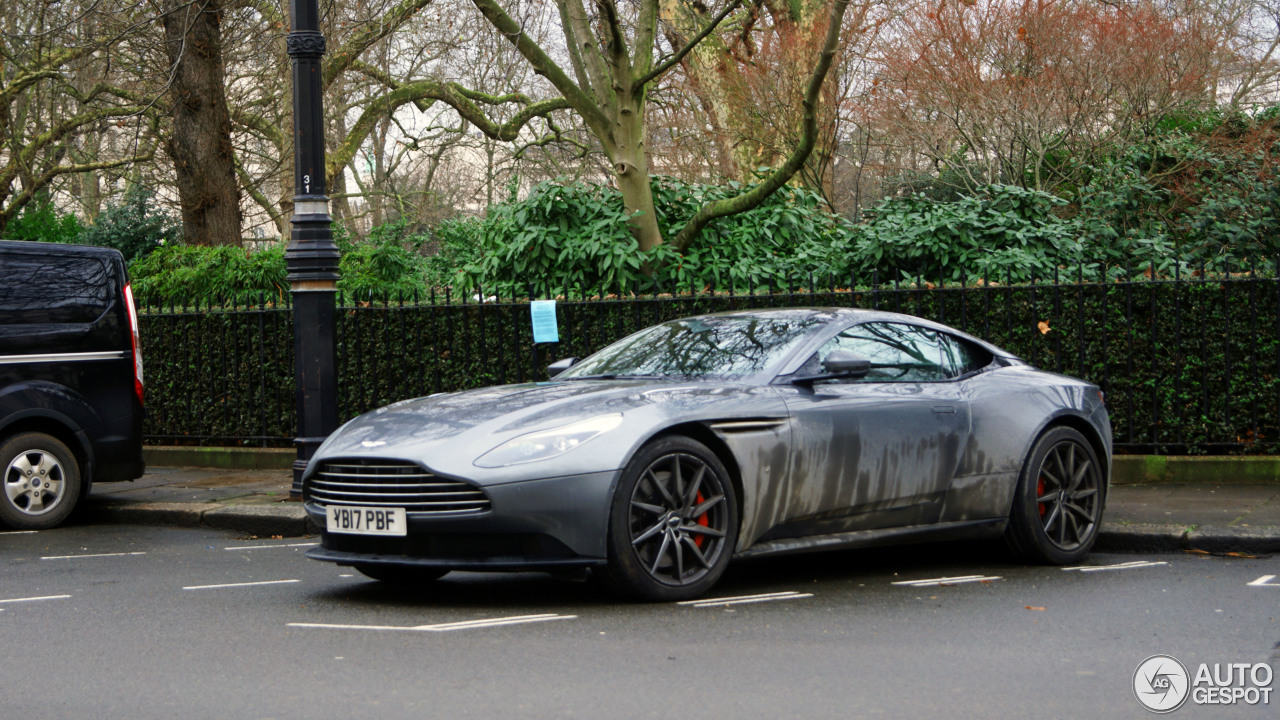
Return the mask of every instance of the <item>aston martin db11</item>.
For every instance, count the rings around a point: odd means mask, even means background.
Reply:
[[[324,532],[309,557],[354,567],[369,577],[394,582],[429,582],[452,570],[593,569],[608,585],[632,597],[663,601],[695,598],[716,583],[731,559],[918,540],[1003,536],[1015,553],[1035,563],[1079,563],[1097,538],[1109,483],[1111,432],[1102,394],[1096,385],[1034,368],[1006,351],[950,327],[902,314],[841,308],[790,308],[719,313],[670,321],[632,334],[582,360],[552,364],[550,381],[469,390],[398,402],[352,419],[326,439],[304,472],[304,506]]]

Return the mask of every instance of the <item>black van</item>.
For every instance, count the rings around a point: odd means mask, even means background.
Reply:
[[[107,248],[0,240],[0,473],[0,525],[22,530],[50,528],[62,522],[89,492],[91,482],[129,480],[142,476],[143,365],[139,346],[137,316],[121,252]]]

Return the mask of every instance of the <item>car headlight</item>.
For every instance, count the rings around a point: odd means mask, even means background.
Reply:
[[[620,425],[622,421],[621,412],[597,416],[556,428],[538,431],[516,437],[489,451],[476,460],[474,464],[479,467],[496,468],[555,457],[567,452]]]

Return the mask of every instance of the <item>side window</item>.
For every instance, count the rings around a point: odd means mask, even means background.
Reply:
[[[833,350],[842,350],[867,359],[871,362],[871,371],[858,382],[868,383],[885,382],[933,382],[946,380],[949,376],[944,365],[943,347],[944,341],[940,333],[926,328],[898,323],[865,323],[846,329],[823,345],[799,372],[806,373],[820,373],[821,361]]]
[[[994,358],[992,354],[980,346],[966,340],[952,336],[943,334],[943,361],[944,367],[949,377],[959,377],[979,370],[990,364]]]
[[[24,253],[6,254],[3,259],[4,279],[0,281],[0,316],[14,324],[78,323],[94,322],[109,306],[111,301],[111,267],[108,260],[95,257],[73,257],[51,252],[47,255],[38,256]]]

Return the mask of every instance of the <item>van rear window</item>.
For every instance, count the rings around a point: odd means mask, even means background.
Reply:
[[[108,258],[99,257],[37,256],[22,254],[6,254],[3,260],[3,277],[0,281],[0,324],[91,323],[110,307],[113,294],[113,269]]]

